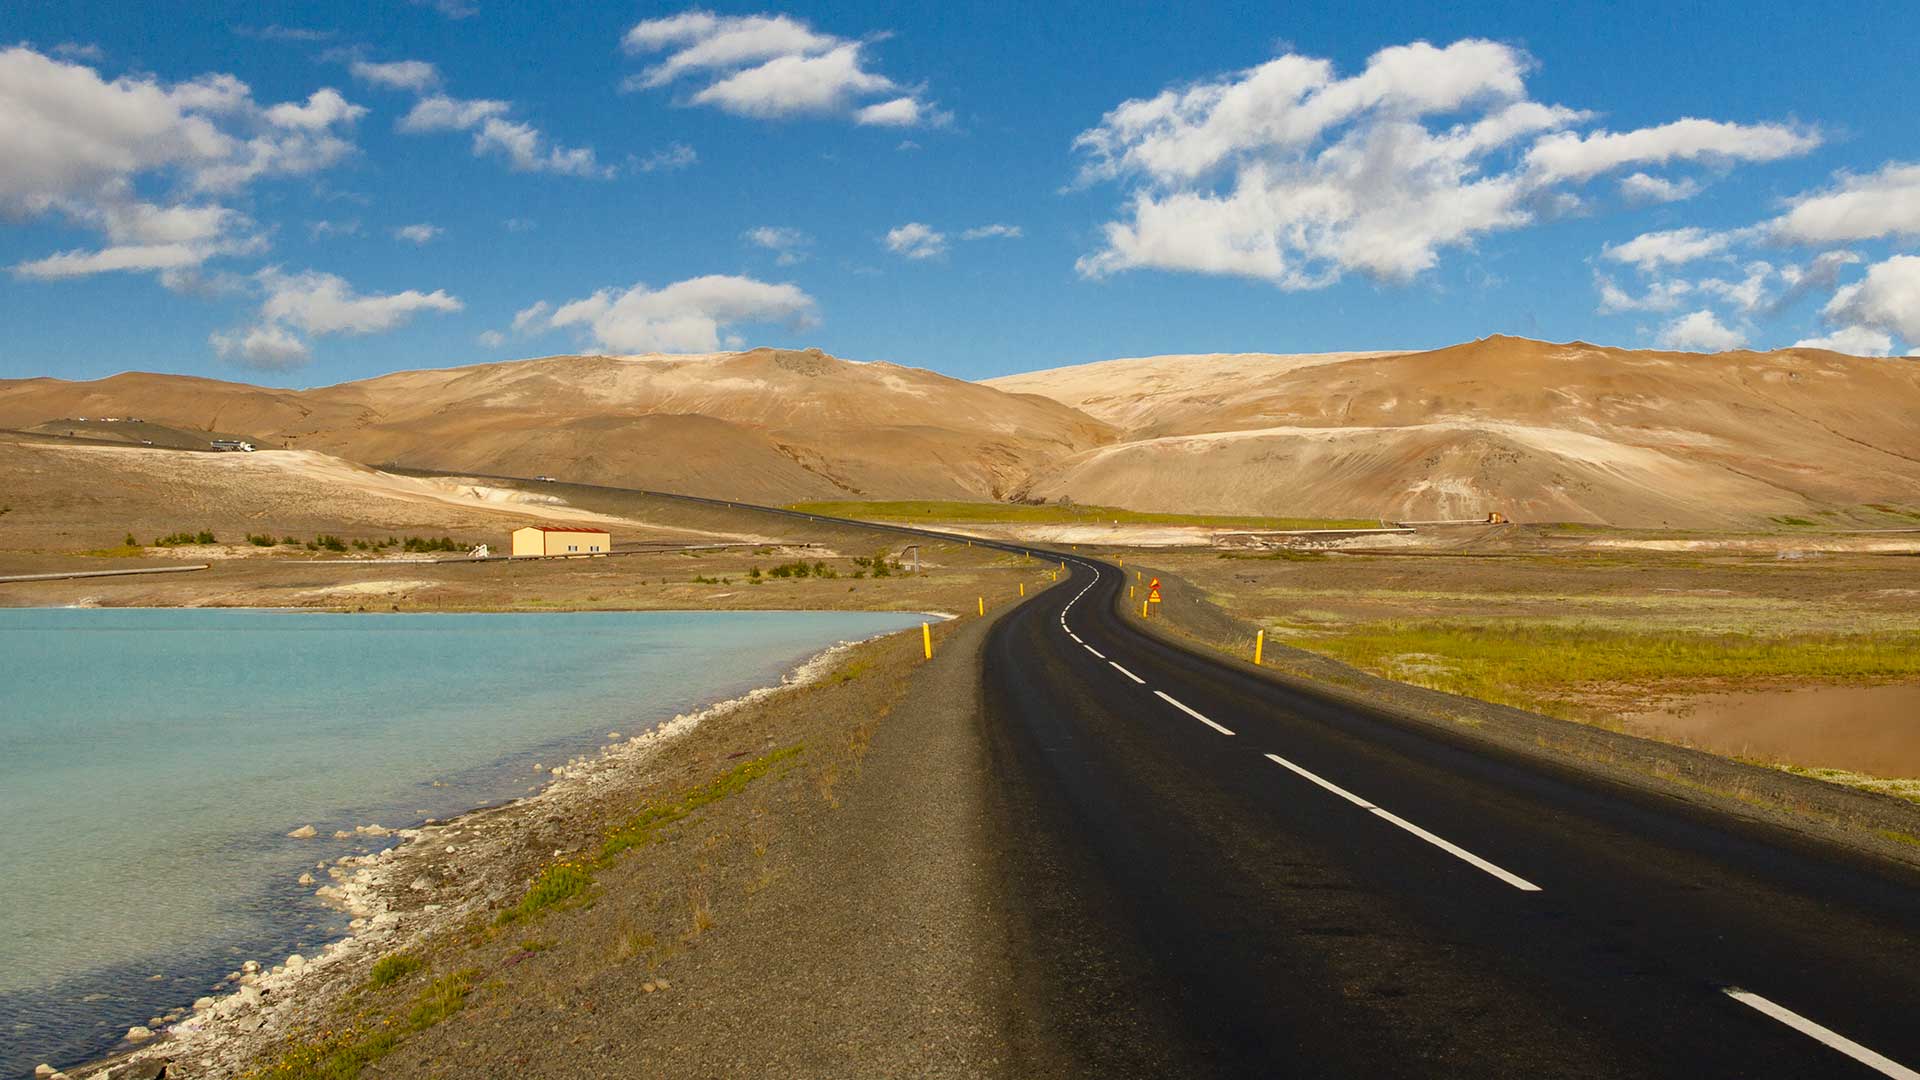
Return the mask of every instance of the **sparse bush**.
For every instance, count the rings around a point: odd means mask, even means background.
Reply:
[[[439,538],[408,536],[401,545],[406,552],[425,553],[440,551],[457,552],[465,549],[448,535]]]
[[[269,534],[254,534],[248,533],[245,538],[251,545],[261,547],[270,547],[275,546],[277,542],[273,536]]]
[[[530,885],[527,892],[516,906],[501,913],[496,922],[503,924],[526,918],[581,894],[592,885],[593,878],[590,870],[579,863],[562,862],[548,866]]]
[[[141,546],[138,542],[133,533],[128,532],[122,542],[124,547],[132,548]]]
[[[331,534],[320,534],[313,542],[313,546],[319,549],[335,552],[343,553],[348,550],[346,542],[339,537]]]
[[[163,537],[156,538],[152,546],[169,547],[198,544],[207,545],[218,543],[212,531],[203,530],[196,533],[182,531],[169,534]]]
[[[389,954],[380,958],[371,969],[369,981],[374,988],[381,988],[392,984],[425,967],[426,963],[423,958],[413,953],[402,951]]]

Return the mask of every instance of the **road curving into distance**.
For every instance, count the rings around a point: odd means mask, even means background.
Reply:
[[[1099,560],[1048,552],[1071,576],[1001,616],[985,644],[983,732],[992,764],[1004,911],[1018,926],[1015,1026],[1087,1075],[1293,1076],[1920,1077],[1920,874],[1541,758],[1485,748],[1280,683],[1140,632],[1116,613],[1126,575]],[[1039,554],[1044,549],[697,497],[646,493]]]
[[[1098,1002],[1097,1007],[1064,1016],[1059,1034],[1101,1071],[1138,1072],[1168,1045],[1190,1074],[1424,1076],[1920,1077],[1907,1066],[1920,1063],[1920,883],[1901,871],[1793,841],[1739,821],[1546,762],[1466,746],[1221,664],[1138,631],[1116,614],[1124,572],[1070,555],[1071,581],[1008,613],[988,640],[984,672],[997,771],[1023,802],[1009,889],[1043,924],[1030,938],[1042,953],[1032,1002]]]

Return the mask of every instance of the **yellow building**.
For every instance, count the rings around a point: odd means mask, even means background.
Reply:
[[[549,526],[528,526],[515,530],[511,535],[511,555],[515,557],[590,554],[604,554],[611,549],[610,533],[604,530],[589,528]]]

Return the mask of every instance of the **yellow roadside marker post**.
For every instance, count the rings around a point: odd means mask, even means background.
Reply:
[[[1148,618],[1148,601],[1144,600],[1142,602],[1142,618],[1144,619]]]
[[[1019,591],[1019,596],[1024,597],[1024,581],[1018,585]]]
[[[1135,592],[1136,586],[1130,584],[1129,589],[1129,599],[1131,600],[1135,598]]]
[[[932,656],[930,633],[929,624],[923,622],[923,646],[924,658],[930,660]]]
[[[1262,658],[1264,638],[1264,628],[1257,630],[1254,652],[1254,657],[1253,661],[1256,666],[1260,666],[1262,662]]]
[[[978,613],[980,616],[984,616],[984,598],[983,597],[977,597]]]

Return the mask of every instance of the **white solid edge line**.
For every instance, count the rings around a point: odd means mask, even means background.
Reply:
[[[1495,877],[1521,891],[1534,892],[1543,891],[1539,886],[1504,869],[1328,781],[1305,769],[1274,754],[1266,754],[1269,759],[1320,786],[1365,809],[1386,821]]]
[[[1084,644],[1084,641],[1075,634],[1069,631],[1069,636],[1074,642]]]
[[[1726,995],[1854,1059],[1887,1076],[1910,1080],[1920,1080],[1920,1073],[1894,1061],[1757,994],[1734,987],[1727,987],[1722,990]]]
[[[1101,653],[1090,645],[1082,642],[1083,648],[1085,648],[1088,652],[1101,659],[1106,659],[1105,655]]]
[[[1133,673],[1116,662],[1109,660],[1110,665],[1137,684],[1144,685],[1145,681]]]
[[[1221,734],[1231,736],[1234,732],[1179,701],[1162,691],[1155,690],[1155,695],[1170,704],[1212,728]]]

